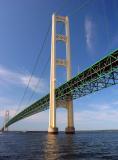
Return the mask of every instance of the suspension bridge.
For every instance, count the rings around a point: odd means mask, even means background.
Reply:
[[[64,106],[67,110],[68,114],[67,120],[68,118],[68,125],[67,123],[66,133],[74,133],[75,131],[73,117],[73,100],[87,95],[101,90],[114,85],[118,84],[118,49],[112,52],[85,70],[77,75],[75,77],[71,78],[71,58],[70,41],[69,24],[69,20],[67,16],[66,17],[58,16],[54,14],[53,13],[52,20],[52,33],[51,54],[51,63],[50,84],[50,93],[49,93],[31,105],[26,108],[22,111],[6,122],[2,130],[4,130],[14,123],[25,118],[33,115],[39,112],[45,111],[45,110],[49,109],[50,116],[49,117],[49,127],[48,132],[54,133],[58,133],[58,128],[56,126],[56,108]],[[67,73],[67,82],[63,84],[57,88],[55,88],[56,78],[55,70],[57,65],[64,67],[66,67]],[[63,41],[66,45],[66,59],[57,59],[56,56],[56,42],[59,41]],[[66,35],[61,35],[56,33],[56,26],[57,22],[65,23],[65,27]]]

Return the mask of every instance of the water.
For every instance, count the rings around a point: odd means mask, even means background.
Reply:
[[[118,131],[102,131],[98,132],[78,132],[74,135],[66,135],[62,132],[57,135],[51,135],[47,134],[47,132],[16,132],[11,132],[0,134],[0,160],[103,160],[118,160]]]

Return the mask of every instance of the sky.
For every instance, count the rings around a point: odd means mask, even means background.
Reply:
[[[51,29],[46,40],[45,46],[41,54],[37,63],[36,62],[45,38],[46,33],[51,23],[51,18],[53,13],[60,15],[69,17],[70,27],[71,55],[72,73],[72,77],[83,71],[90,66],[114,50],[118,49],[118,11],[117,13],[118,4],[118,0],[62,0],[64,1],[57,0],[17,0],[0,0],[0,127],[3,127],[5,111],[9,110],[10,114],[10,118],[25,108],[30,104],[44,96],[49,92],[50,68],[51,35]],[[85,130],[118,129],[118,86],[114,86],[73,101],[74,109],[74,121],[76,130]],[[33,115],[10,126],[10,130],[47,130],[48,128],[49,110]],[[64,130],[67,125],[67,113],[65,109],[59,108],[57,111],[57,125],[60,130]],[[66,81],[66,72],[64,68],[57,67],[56,72],[56,85],[58,86],[62,84]],[[65,58],[65,46],[62,42],[57,44],[56,54],[57,58]],[[28,89],[22,102],[22,98],[35,64],[37,64]],[[64,28],[62,24],[57,24],[57,33],[64,33]]]

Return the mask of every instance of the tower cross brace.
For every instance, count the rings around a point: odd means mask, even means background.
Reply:
[[[66,67],[67,76],[67,80],[70,80],[71,78],[71,58],[70,41],[70,33],[69,24],[69,20],[67,16],[66,17],[58,16],[54,14],[52,16],[52,31],[51,48],[51,63],[50,80],[50,103],[49,120],[49,125],[48,132],[51,133],[58,133],[58,129],[56,126],[56,109],[57,107],[61,107],[61,102],[56,103],[55,95],[56,77],[56,65]],[[65,100],[63,104],[63,108],[64,106],[67,110],[67,126],[65,130],[66,133],[75,133],[74,123],[73,116],[73,101],[71,100]],[[56,56],[56,42],[58,41],[63,41],[66,45],[66,60],[64,59],[57,59]],[[65,27],[65,33],[66,35],[57,34],[56,31],[56,26],[57,22],[59,22],[64,23]]]

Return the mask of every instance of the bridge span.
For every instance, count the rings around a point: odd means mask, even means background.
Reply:
[[[116,50],[111,53],[90,67],[73,78],[71,78],[71,59],[70,52],[71,54],[70,45],[70,37],[69,24],[69,20],[67,16],[66,17],[58,16],[54,14],[53,13],[52,20],[52,32],[51,53],[51,64],[50,85],[50,93],[40,99],[22,111],[6,122],[3,128],[1,129],[3,130],[14,123],[20,120],[40,112],[50,109],[49,123],[49,127],[48,132],[54,133],[58,133],[58,128],[56,126],[56,108],[62,106],[66,108],[68,113],[67,120],[68,118],[68,125],[67,123],[66,133],[74,133],[75,131],[73,117],[73,100],[92,93],[114,85],[118,84],[118,50]],[[66,67],[67,75],[67,82],[63,84],[59,87],[55,89],[56,79],[56,73],[55,73],[57,65],[61,66]],[[66,45],[66,59],[57,59],[56,56],[56,42],[59,41],[63,41]],[[56,33],[56,26],[57,22],[62,23],[64,23],[65,27],[65,35],[61,35]]]
[[[87,95],[105,88],[109,87],[113,85],[118,84],[118,50],[116,50],[99,61],[84,71],[62,85],[55,90],[56,94],[56,103],[60,102],[59,101],[63,102],[63,100],[67,99],[76,99]],[[35,114],[39,112],[45,111],[45,110],[49,109],[49,100],[50,95],[48,93],[47,95],[43,97],[39,100],[34,103],[19,113],[14,117],[9,120],[5,125],[5,127],[7,127],[20,120]]]

